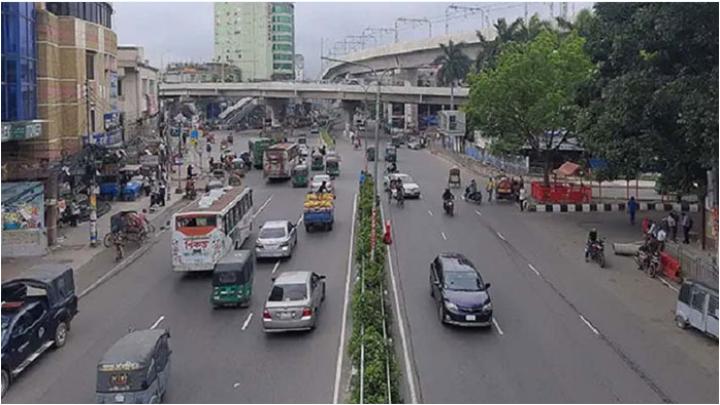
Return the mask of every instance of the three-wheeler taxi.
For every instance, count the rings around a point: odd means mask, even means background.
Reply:
[[[213,308],[229,305],[238,306],[249,306],[251,296],[256,260],[254,250],[231,250],[214,266],[212,285],[213,286],[211,300]]]
[[[690,326],[717,339],[718,337],[718,289],[704,283],[690,279],[685,279],[682,285],[678,297],[675,313],[675,319],[677,326],[684,329]]]
[[[303,164],[298,164],[292,169],[291,173],[292,183],[293,187],[307,187],[309,180],[309,170],[307,165]]]
[[[388,162],[396,162],[397,160],[397,148],[393,146],[389,146],[385,148],[385,161]]]
[[[97,365],[96,403],[161,403],[166,392],[169,378],[170,365],[169,330],[157,328],[133,331],[124,336],[108,349]]]
[[[318,153],[312,155],[311,165],[311,169],[314,171],[323,171],[325,168],[325,164],[324,159],[322,155]]]
[[[375,147],[373,146],[369,146],[366,150],[366,157],[367,161],[374,161],[375,159]]]

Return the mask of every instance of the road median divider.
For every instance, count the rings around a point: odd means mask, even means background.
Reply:
[[[400,374],[395,355],[390,325],[390,316],[391,312],[386,299],[385,283],[386,279],[386,250],[383,244],[383,229],[378,208],[373,216],[373,206],[375,202],[372,178],[368,177],[361,186],[358,196],[357,222],[358,226],[356,235],[354,264],[358,271],[352,294],[351,316],[353,321],[352,332],[349,344],[349,350],[353,371],[351,379],[351,403],[402,403],[399,392],[399,383]],[[375,234],[376,249],[373,254],[373,230]],[[373,219],[376,223],[373,229]]]

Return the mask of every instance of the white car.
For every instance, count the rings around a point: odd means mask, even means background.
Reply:
[[[289,221],[285,220],[280,220],[276,221],[268,221],[264,223],[260,230],[256,243],[256,258],[268,258],[291,257],[294,249],[297,243],[297,233],[296,226]]]
[[[332,193],[334,190],[331,178],[328,174],[317,174],[312,177],[309,187],[312,192],[317,192],[321,186],[324,181],[329,192]]]
[[[308,156],[309,154],[309,148],[304,144],[299,144],[298,148],[300,156],[304,157],[304,158]]]
[[[384,184],[386,188],[389,186],[390,180],[401,180],[403,185],[403,190],[405,198],[420,198],[421,193],[419,185],[416,183],[410,175],[402,173],[394,173],[385,176],[384,180]]]

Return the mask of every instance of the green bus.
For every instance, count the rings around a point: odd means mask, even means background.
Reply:
[[[267,148],[275,143],[274,139],[266,138],[255,138],[249,140],[249,152],[251,153],[252,157],[253,166],[257,169],[263,169],[263,157],[264,153]]]

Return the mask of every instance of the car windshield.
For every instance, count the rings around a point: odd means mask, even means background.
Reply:
[[[307,298],[307,290],[305,284],[280,284],[274,286],[267,301],[277,302],[284,301],[296,301],[303,300]]]
[[[285,229],[281,227],[265,227],[260,230],[259,239],[270,239],[281,238],[285,236]]]
[[[411,176],[410,176],[406,174],[400,174],[396,176],[396,179],[398,179],[407,184],[408,183],[414,183],[414,181]]]
[[[476,272],[467,270],[460,271],[446,271],[444,276],[445,280],[445,289],[455,291],[480,291],[484,290],[484,284],[482,280]]]

